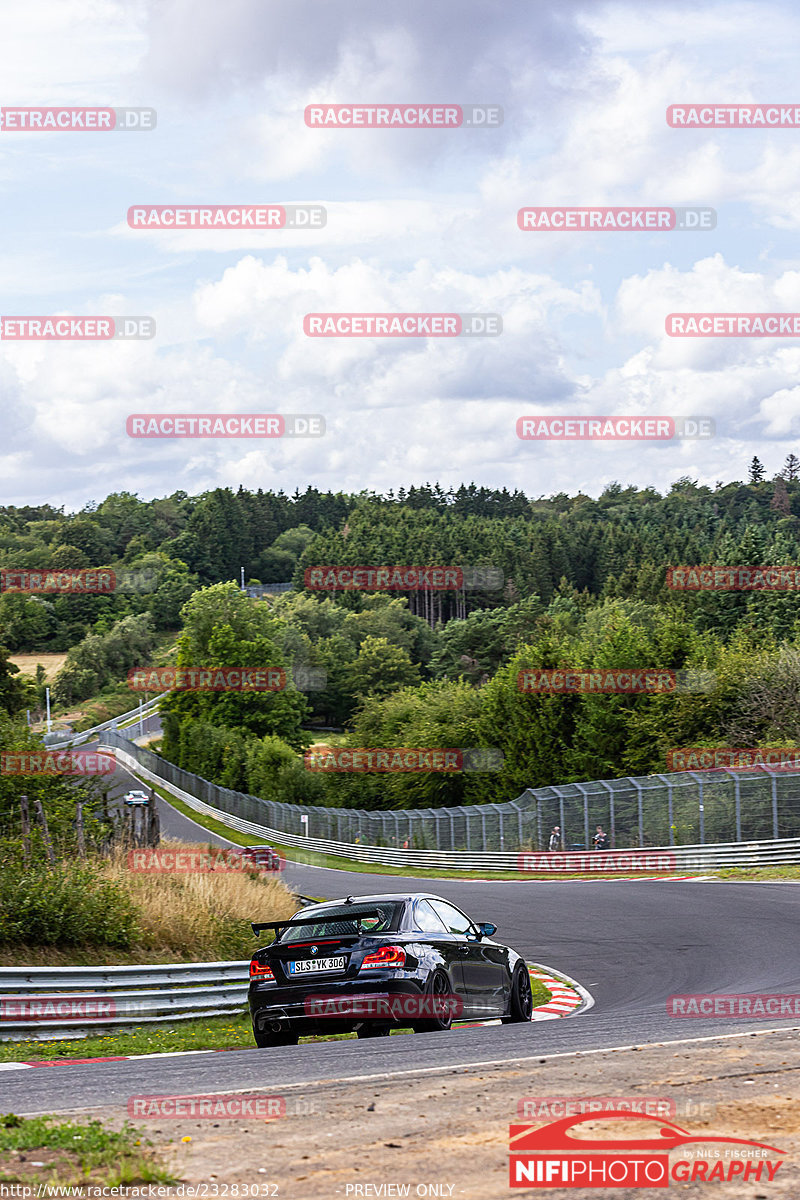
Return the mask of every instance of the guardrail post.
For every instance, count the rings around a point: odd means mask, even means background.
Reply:
[[[777,803],[777,776],[773,771],[771,782],[772,805],[773,827],[773,836],[776,841],[779,837],[778,812]]]
[[[564,798],[563,793],[559,787],[556,788],[559,795],[559,806],[560,826],[562,845],[565,845],[565,821]]]
[[[583,797],[584,805],[584,845],[586,850],[590,848],[589,831],[589,817],[588,794],[585,788],[580,784],[575,785]]]
[[[471,851],[470,813],[468,809],[465,814],[466,838],[466,847],[467,851]]]
[[[487,848],[486,839],[486,827],[485,812],[482,807],[480,815],[481,816],[482,834],[482,848],[485,853]]]
[[[661,780],[666,786],[668,791],[668,815],[669,837],[669,844],[671,847],[675,845],[675,833],[673,827],[673,790],[671,781],[662,774],[657,774],[657,778]]]
[[[497,803],[492,806],[498,811],[499,825],[499,837],[500,851],[504,852],[504,836],[503,813],[501,808]]]
[[[517,812],[518,824],[518,849],[522,850],[523,840],[523,824],[522,811],[516,801],[510,801],[508,806]]]
[[[643,848],[645,844],[644,839],[643,804],[642,787],[632,777],[628,777],[630,783],[636,788],[637,792],[638,821],[639,841],[640,848]]]
[[[616,839],[615,834],[615,800],[613,788],[605,781],[598,781],[609,793],[609,807],[610,814],[609,825],[610,839],[612,848],[615,848]]]
[[[542,823],[541,814],[541,804],[540,797],[537,792],[536,797],[536,810],[537,832],[537,849],[540,850],[543,848]]]
[[[742,841],[741,830],[741,795],[740,780],[737,775],[732,775],[734,785],[735,803],[736,837],[737,843]]]
[[[704,782],[702,778],[693,771],[686,772],[695,779],[698,785],[699,793],[699,832],[701,845],[705,845],[705,829],[704,806]]]

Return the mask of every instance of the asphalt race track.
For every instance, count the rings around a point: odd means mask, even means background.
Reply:
[[[593,994],[595,1007],[576,1017],[521,1026],[493,1026],[363,1041],[351,1040],[263,1050],[257,1049],[69,1065],[0,1072],[0,1106],[24,1115],[125,1102],[132,1094],[196,1094],[306,1085],[318,1080],[351,1079],[488,1062],[509,1062],[566,1053],[794,1027],[792,1019],[673,1019],[666,1014],[667,996],[690,993],[800,993],[800,885],[667,881],[521,882],[430,880],[342,872],[289,863],[285,880],[302,895],[333,897],[407,890],[431,890],[453,901],[477,920],[492,920],[498,925],[497,939],[511,944],[527,958],[565,972]],[[187,840],[223,842],[161,802],[162,833]],[[132,785],[128,776],[119,770],[120,793]]]

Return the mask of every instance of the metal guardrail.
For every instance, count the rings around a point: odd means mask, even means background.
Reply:
[[[58,731],[44,735],[45,744],[49,748],[63,748],[82,744],[91,738],[94,734],[108,730],[118,730],[121,724],[130,721],[135,722],[139,716],[150,716],[161,700],[170,693],[165,692],[153,698],[141,707],[137,707],[84,731],[68,733],[62,738],[57,738]]]
[[[241,961],[143,966],[67,967],[60,968],[0,967],[0,1040],[51,1040],[55,1038],[77,1038],[109,1029],[239,1013],[246,1004],[250,960]]]
[[[532,870],[531,857],[537,859],[536,868],[554,874],[594,872],[606,874],[613,863],[616,870],[624,872],[694,872],[729,867],[800,864],[800,837],[746,842],[634,848],[614,851],[549,854],[523,849],[501,852],[439,851],[372,846],[293,834],[241,818],[207,804],[140,763],[141,748],[129,743],[127,749],[114,745],[117,760],[143,778],[160,786],[200,814],[211,817],[234,830],[303,850],[341,857],[360,862],[394,866],[459,870],[520,871]]]
[[[247,586],[242,590],[251,598],[260,599],[266,596],[286,593],[294,590],[294,583],[290,581],[270,584]]]

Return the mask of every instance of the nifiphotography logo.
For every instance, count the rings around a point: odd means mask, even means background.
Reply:
[[[630,1110],[603,1111],[602,1121],[618,1119],[646,1123],[651,1136],[593,1139],[573,1135],[573,1128],[600,1119],[597,1114],[567,1117],[539,1127],[528,1124],[510,1124],[510,1187],[548,1188],[669,1187],[671,1182],[726,1182],[767,1183],[773,1181],[784,1160],[774,1158],[786,1152],[759,1142],[713,1135],[698,1137],[663,1118],[640,1115],[632,1116]],[[670,1153],[681,1154],[671,1163]]]

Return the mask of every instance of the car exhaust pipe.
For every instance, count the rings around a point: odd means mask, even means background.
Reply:
[[[280,1032],[282,1028],[282,1022],[279,1020],[273,1020],[270,1024],[270,1029],[274,1032]]]

